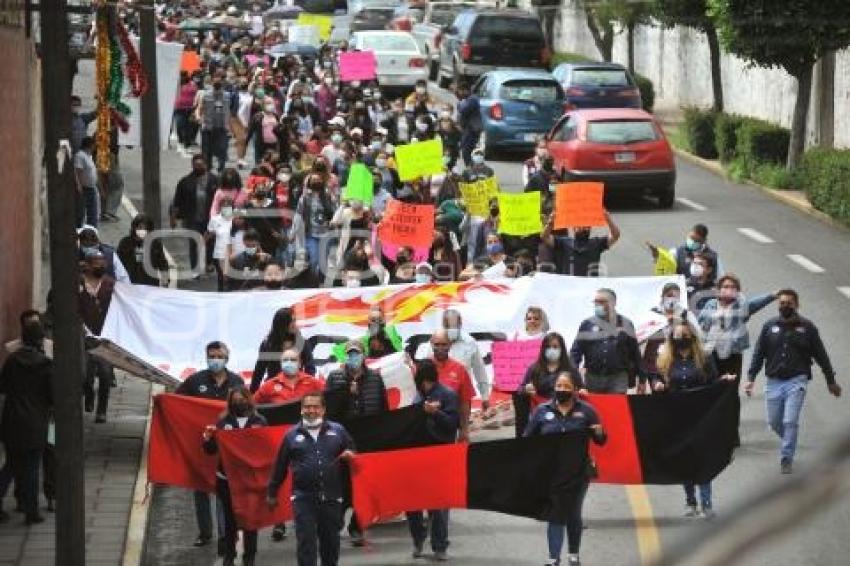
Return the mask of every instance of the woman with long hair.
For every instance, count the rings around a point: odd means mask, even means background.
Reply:
[[[293,348],[300,352],[301,364],[305,371],[311,374],[315,373],[311,353],[306,350],[304,338],[297,327],[295,317],[291,307],[282,307],[275,313],[270,330],[260,345],[257,359],[251,381],[250,389],[253,394],[259,389],[263,382],[276,376],[281,372],[280,358],[286,350]]]

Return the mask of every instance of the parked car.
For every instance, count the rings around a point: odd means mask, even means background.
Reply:
[[[548,150],[555,160],[556,166],[565,180],[580,181],[597,181],[605,183],[606,193],[638,191],[658,197],[659,207],[670,208],[675,200],[676,169],[673,153],[661,127],[652,115],[640,109],[617,108],[613,109],[579,109],[570,111],[562,116],[546,137]]]
[[[540,138],[544,138],[551,126],[564,112],[565,96],[562,88],[549,72],[537,69],[507,69],[487,72],[473,85],[472,90],[480,99],[483,128],[480,144],[487,158],[491,158],[499,150],[530,150]]]
[[[427,68],[424,56],[410,32],[385,31],[363,31],[352,34],[351,46],[355,49],[363,51],[374,51],[377,62],[377,81],[382,88],[412,90],[418,80],[427,80]]]
[[[459,13],[464,10],[475,8],[476,4],[472,2],[430,2],[424,9],[419,22],[413,24],[411,31],[425,54],[429,62],[429,77],[432,81],[437,79],[439,69],[440,53],[440,46],[444,29],[451,25]]]
[[[412,32],[412,27],[421,20],[425,6],[418,3],[405,2],[394,9],[393,17],[387,29]]]
[[[620,107],[641,109],[642,105],[641,95],[637,83],[625,67],[615,63],[563,63],[554,68],[553,75],[560,83],[565,90],[569,104],[574,108],[611,108]]]
[[[394,9],[393,5],[386,5],[382,6],[371,6],[365,7],[353,14],[350,26],[351,32],[361,31],[380,30],[387,29],[393,17]]]
[[[488,71],[506,67],[527,67],[548,69],[550,54],[546,44],[540,22],[536,16],[519,10],[486,8],[482,10],[467,10],[459,13],[452,25],[446,29],[441,41],[439,73],[438,78],[441,87],[446,87],[452,80],[456,83],[476,78]]]

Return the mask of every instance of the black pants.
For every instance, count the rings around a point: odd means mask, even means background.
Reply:
[[[111,365],[88,354],[87,365],[86,379],[84,383],[84,395],[85,405],[87,410],[94,405],[95,394],[94,389],[94,384],[96,378],[98,382],[97,401],[96,411],[97,415],[105,415],[107,410],[112,382],[114,378],[114,371]]]
[[[342,503],[336,500],[324,500],[315,495],[297,495],[293,502],[294,517],[297,545],[297,560],[298,566],[316,566],[319,555],[323,566],[337,566],[339,560],[340,546],[340,533],[343,523],[343,508]]]
[[[190,268],[201,270],[198,260],[199,258],[198,246],[195,239],[193,238],[189,240],[189,244]],[[200,241],[203,241],[203,235],[206,231],[207,225],[206,221],[198,223],[187,223],[185,228],[198,232],[200,236]],[[214,244],[208,245],[204,242],[204,248],[205,266],[212,265],[214,262],[213,258]]]
[[[471,158],[471,154],[478,144],[480,136],[480,132],[464,131],[461,138],[460,145],[461,155],[466,167],[470,167],[472,163]]]
[[[743,365],[743,355],[740,353],[730,355],[727,359],[722,360],[714,353],[712,353],[719,375],[731,374],[735,376],[736,391],[739,388],[742,377]],[[738,434],[736,441],[735,446],[740,446],[740,436],[738,432],[740,423],[740,410],[736,416],[736,434]]]
[[[529,421],[531,411],[530,408],[530,396],[526,394],[518,392],[512,393],[512,399],[515,416],[515,437],[520,438],[522,437]]]
[[[201,130],[201,143],[202,153],[209,168],[212,169],[214,157],[218,162],[218,171],[220,172],[226,167],[228,148],[228,132],[225,128],[217,129]]]
[[[38,496],[39,470],[43,449],[18,449],[7,446],[7,456],[13,476],[21,507],[27,519],[38,517]]]
[[[589,484],[585,481],[581,484],[554,496],[552,515],[549,520],[547,530],[547,537],[549,545],[550,558],[559,558],[563,540],[564,529],[565,529],[568,543],[568,553],[573,554],[579,554],[583,527],[582,514],[582,508]]]
[[[43,452],[42,467],[44,476],[43,481],[43,492],[46,499],[51,500],[56,500],[56,465],[55,446],[48,444]]]
[[[227,481],[221,478],[217,478],[216,483],[217,494],[223,506],[225,539],[225,558],[235,559],[237,555],[236,550],[236,544],[238,529],[230,495],[229,485]],[[253,530],[243,530],[243,558],[251,558],[255,556],[257,551],[257,531]]]

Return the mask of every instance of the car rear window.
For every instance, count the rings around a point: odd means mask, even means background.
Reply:
[[[587,127],[587,138],[590,142],[606,144],[627,144],[648,141],[656,141],[658,137],[653,122],[645,120],[612,120],[608,121],[590,121]]]
[[[524,79],[507,81],[501,86],[500,93],[500,98],[511,100],[527,101],[539,103],[550,103],[562,98],[561,89],[557,82],[543,79]]]
[[[456,16],[461,10],[440,10],[438,11],[432,11],[431,18],[431,23],[440,26],[448,26],[452,24]]]
[[[630,86],[630,82],[627,74],[625,70],[615,69],[574,69],[572,73],[570,82],[574,85],[603,87],[610,86]]]
[[[471,33],[471,39],[490,39],[495,40],[508,39],[513,41],[532,42],[543,41],[542,30],[538,21],[530,18],[501,17],[500,16],[478,18]]]
[[[390,51],[418,52],[418,47],[413,38],[407,35],[373,34],[363,37],[362,44],[362,50]]]
[[[393,18],[394,10],[391,8],[368,8],[361,11],[357,14],[357,19],[361,20],[380,21],[388,21]]]

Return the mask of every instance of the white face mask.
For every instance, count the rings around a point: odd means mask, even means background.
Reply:
[[[332,86],[333,84],[333,78],[331,77],[328,77],[324,78],[324,84],[328,86]]]
[[[335,134],[331,136],[331,139],[332,143],[337,145],[341,143],[343,139],[341,135]]]
[[[345,285],[348,288],[356,288],[360,287],[360,280],[358,279],[350,279],[346,280]]]
[[[425,132],[428,128],[428,124],[426,123],[417,122],[416,125],[416,129],[421,132]]]
[[[477,154],[472,156],[472,160],[474,164],[483,164],[484,160],[484,159],[483,155]]]
[[[277,175],[277,179],[279,182],[286,183],[290,180],[290,175],[285,173],[280,173]]]
[[[275,105],[273,104],[268,104],[264,105],[264,110],[268,113],[274,113],[275,111]]]
[[[451,113],[447,111],[441,111],[439,115],[440,118],[444,120],[448,120],[451,119]]]
[[[694,263],[690,264],[690,275],[693,277],[703,277],[705,270],[702,264]]]
[[[139,239],[143,240],[146,238],[148,231],[145,229],[138,229],[134,232]]]
[[[356,80],[351,82],[351,86],[354,88],[358,88],[361,86],[361,82],[358,80]]]
[[[378,168],[382,168],[386,167],[387,164],[386,159],[378,158],[380,159],[376,159],[375,163]]]
[[[679,303],[679,299],[674,297],[665,297],[662,301],[662,305],[665,311],[673,311],[678,307]]]
[[[312,429],[316,429],[320,428],[323,422],[322,417],[317,417],[312,419],[302,416],[303,423],[305,428]]]
[[[412,105],[405,105],[405,112],[410,112],[411,114],[414,110],[414,106]]]
[[[450,328],[445,331],[449,340],[453,342],[457,341],[460,337],[460,329],[456,328]]]
[[[420,95],[425,94],[426,90],[426,88],[424,87],[416,87],[415,89],[416,93]]]

